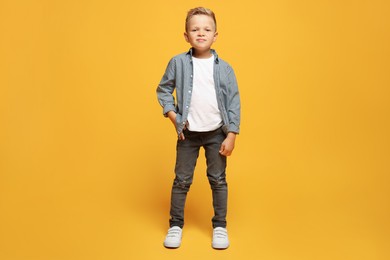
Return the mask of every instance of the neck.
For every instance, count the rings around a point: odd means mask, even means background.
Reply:
[[[198,58],[209,58],[213,55],[212,54],[210,49],[203,51],[193,49],[193,54],[192,52],[193,57]]]

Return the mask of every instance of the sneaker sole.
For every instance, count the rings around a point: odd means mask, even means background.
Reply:
[[[227,244],[212,244],[212,246],[214,249],[223,250],[228,248],[229,246],[229,244],[225,245]]]
[[[164,247],[171,249],[175,249],[180,247],[181,243],[165,243],[164,241]]]

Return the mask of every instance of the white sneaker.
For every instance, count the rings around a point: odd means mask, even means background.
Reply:
[[[225,249],[229,247],[229,242],[228,238],[227,229],[222,227],[216,227],[215,229],[214,227],[213,234],[212,247],[215,249]]]
[[[164,242],[164,246],[168,248],[178,248],[181,244],[182,234],[182,230],[181,228],[177,226],[174,226],[170,228],[169,229]]]

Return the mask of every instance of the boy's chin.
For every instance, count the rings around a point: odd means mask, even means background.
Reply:
[[[192,47],[195,51],[202,52],[209,51],[211,50],[211,46],[206,47],[192,46]]]

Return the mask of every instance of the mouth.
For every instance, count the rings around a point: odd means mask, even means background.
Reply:
[[[198,39],[195,41],[200,42],[205,42],[207,40],[205,39]]]

